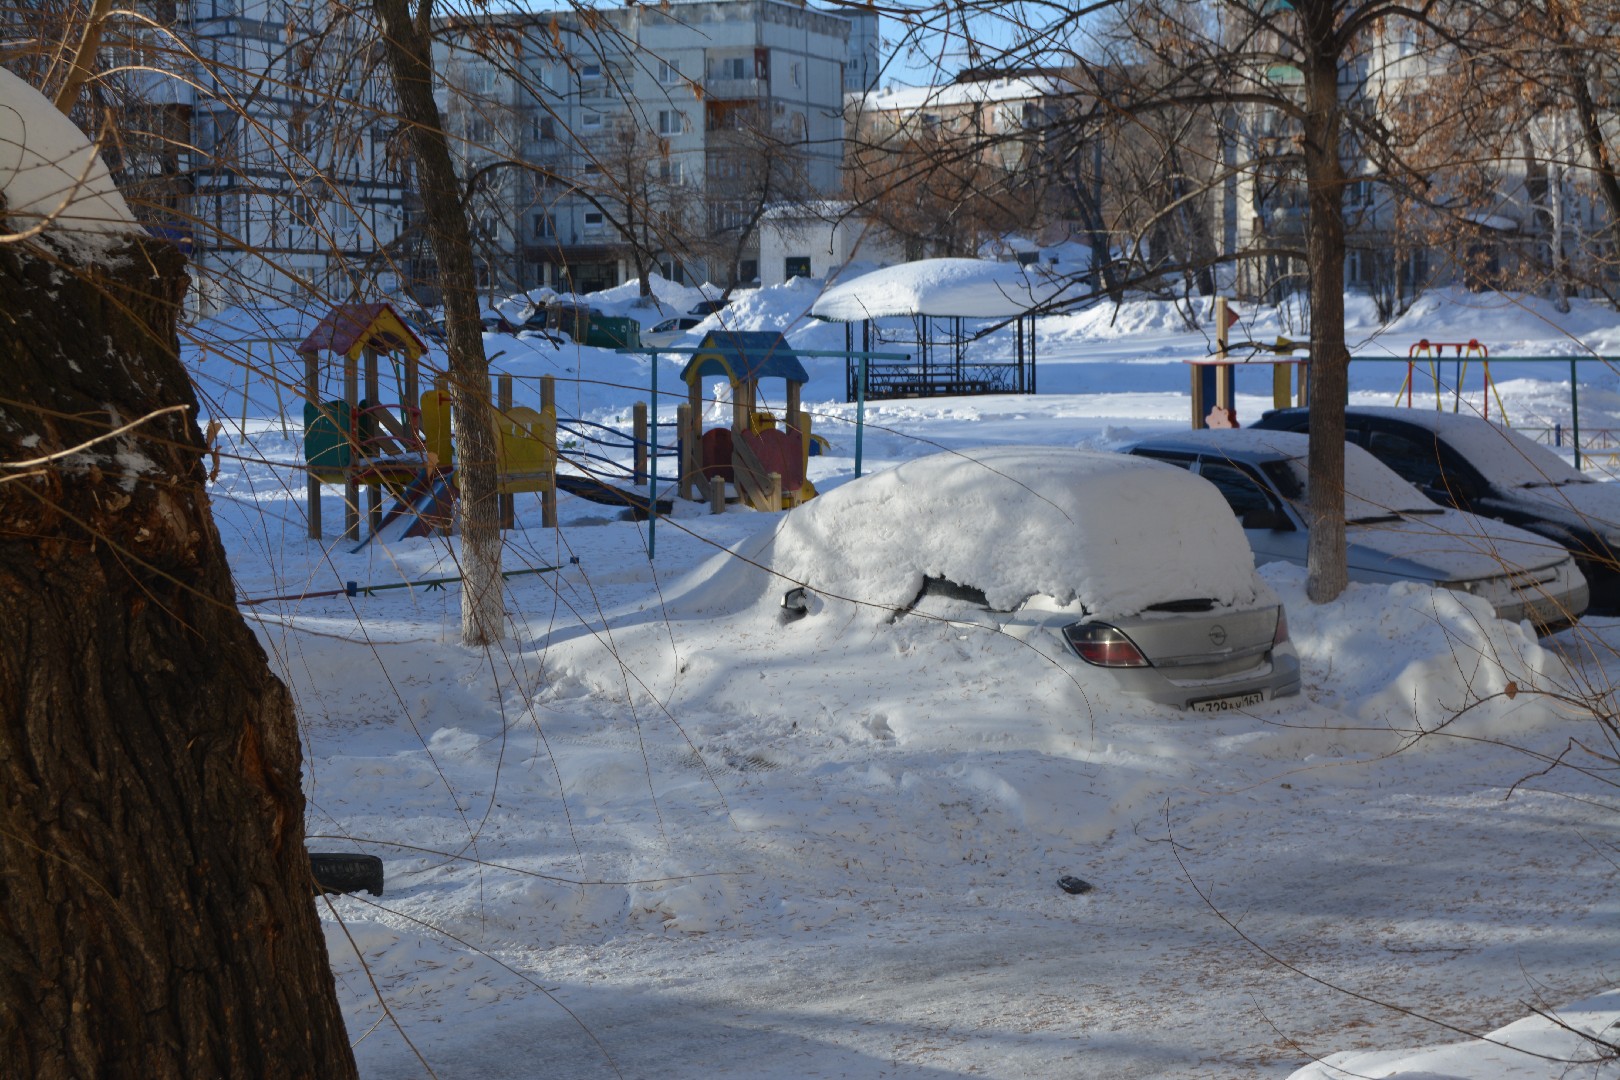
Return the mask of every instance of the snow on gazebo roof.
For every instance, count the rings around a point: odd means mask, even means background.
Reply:
[[[824,292],[810,310],[815,317],[833,322],[853,322],[888,316],[913,316],[985,318],[1009,318],[1022,316],[1057,299],[1069,282],[1067,278],[1041,266],[963,258],[943,258],[923,260],[887,267],[835,285]]]

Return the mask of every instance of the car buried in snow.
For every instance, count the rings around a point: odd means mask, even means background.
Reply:
[[[1588,583],[1565,549],[1523,530],[1430,502],[1361,447],[1345,446],[1345,505],[1348,578],[1353,582],[1390,583],[1409,579],[1484,598],[1498,617],[1516,622],[1528,618],[1543,635],[1565,627],[1585,612],[1588,604]],[[1163,462],[1199,475],[1218,489],[1247,536],[1257,564],[1279,561],[1306,566],[1309,542],[1307,463],[1308,439],[1303,433],[1249,429],[1235,430],[1204,429],[1152,437],[1127,448],[1128,453]]]
[[[781,595],[785,628],[867,620],[880,635],[884,626],[912,618],[975,626],[1023,641],[1093,684],[1175,707],[1210,713],[1240,709],[1299,692],[1300,672],[1281,603],[1258,576],[1241,532],[1214,487],[1184,471],[1121,455],[1047,447],[1002,447],[931,455],[846,483],[791,511],[751,557],[772,568],[775,584],[798,582]]]

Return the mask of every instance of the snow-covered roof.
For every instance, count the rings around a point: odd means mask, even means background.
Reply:
[[[909,111],[929,108],[1035,99],[1072,93],[1076,87],[1060,78],[1051,76],[1028,77],[982,80],[916,87],[889,87],[866,94],[851,95],[858,109],[868,111]]]
[[[0,68],[0,192],[4,197],[10,230],[28,229],[48,220],[51,228],[81,232],[120,233],[138,229],[133,216],[91,141],[43,95],[10,71]]]
[[[837,322],[851,322],[890,316],[957,316],[971,318],[1012,318],[1049,304],[1060,296],[1071,280],[1042,266],[963,258],[928,259],[887,267],[841,283],[827,289],[812,307],[811,314],[820,319]]]

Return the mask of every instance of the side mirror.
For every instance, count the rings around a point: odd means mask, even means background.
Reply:
[[[1268,531],[1292,531],[1294,527],[1291,521],[1284,512],[1274,507],[1251,510],[1241,516],[1241,525],[1245,530]]]
[[[811,597],[807,589],[803,586],[797,586],[784,593],[781,601],[782,621],[788,623],[800,620],[809,613]]]

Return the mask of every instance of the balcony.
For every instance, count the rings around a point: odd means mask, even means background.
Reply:
[[[731,77],[710,76],[704,79],[705,94],[712,99],[757,99],[768,94],[769,88],[768,80],[756,77],[735,78]]]

